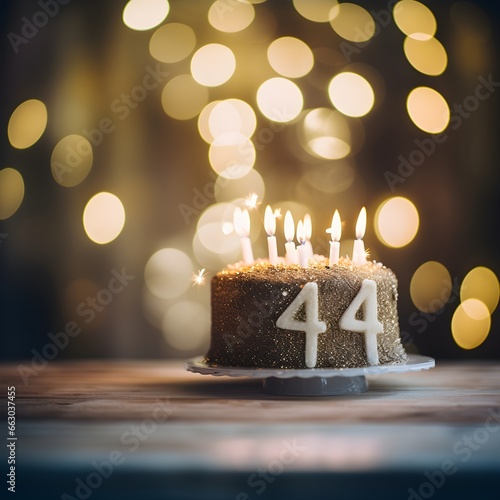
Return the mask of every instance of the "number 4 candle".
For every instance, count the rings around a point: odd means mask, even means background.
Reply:
[[[371,365],[379,365],[379,359],[377,345],[377,334],[383,333],[383,326],[378,319],[377,292],[377,287],[375,281],[366,279],[362,281],[361,289],[341,317],[339,321],[340,328],[347,331],[363,333],[365,337],[365,346],[368,364]],[[356,313],[361,307],[364,312],[364,320],[356,319]]]
[[[299,331],[304,332],[306,337],[305,348],[305,363],[308,368],[315,368],[317,361],[318,339],[318,335],[325,332],[327,328],[326,323],[318,319],[318,284],[314,282],[309,282],[304,285],[302,289],[285,311],[281,315],[276,322],[276,326],[281,329]],[[296,319],[297,312],[305,305],[306,321],[300,321]]]

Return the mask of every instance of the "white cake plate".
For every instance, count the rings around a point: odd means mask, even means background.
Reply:
[[[273,394],[287,396],[318,396],[329,395],[358,394],[364,392],[368,389],[366,375],[379,375],[389,373],[401,373],[429,369],[435,367],[435,359],[426,356],[410,354],[405,364],[383,365],[364,367],[339,369],[329,368],[295,369],[256,368],[219,366],[215,367],[208,365],[202,357],[186,362],[186,369],[191,372],[205,375],[239,377],[262,378],[264,391]]]

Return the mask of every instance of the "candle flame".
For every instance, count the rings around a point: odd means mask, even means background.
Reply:
[[[309,213],[305,214],[303,223],[304,227],[304,235],[306,240],[308,241],[311,239],[312,233],[312,222],[311,217]]]
[[[267,236],[274,236],[276,229],[276,221],[275,216],[270,206],[268,205],[265,210],[264,222],[264,226],[267,234],[269,235]]]
[[[232,223],[230,222],[224,222],[222,225],[222,230],[223,234],[228,235],[232,233],[234,229],[234,227]]]
[[[205,279],[206,275],[205,268],[202,269],[197,272],[199,273],[193,273],[192,282],[193,280],[193,286],[196,285],[200,286],[205,284]]]
[[[301,245],[305,243],[306,239],[305,238],[305,228],[303,223],[302,220],[299,220],[297,227],[297,233],[296,231],[298,241]]]
[[[367,208],[363,207],[360,212],[357,220],[356,227],[356,239],[362,239],[364,236],[366,228],[366,221],[367,217],[366,213],[366,209]]]
[[[338,210],[335,210],[335,212],[332,218],[332,222],[331,227],[326,230],[326,232],[330,233],[332,241],[337,242],[339,242],[341,237],[341,221],[340,216]]]
[[[274,210],[274,218],[277,219],[279,218],[280,219],[282,218],[281,209],[282,208],[278,208]]]
[[[246,209],[242,211],[239,207],[236,207],[233,214],[233,223],[234,229],[237,234],[240,238],[245,237],[249,237],[250,231],[250,218],[248,210]]]
[[[250,194],[245,197],[245,206],[250,209],[254,209],[261,203],[258,203],[258,195],[255,193],[248,193]]]
[[[292,242],[294,238],[295,228],[293,217],[290,211],[287,211],[285,215],[284,224],[284,232],[287,242]]]

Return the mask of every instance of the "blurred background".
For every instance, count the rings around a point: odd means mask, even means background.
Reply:
[[[498,304],[499,126],[500,81],[498,5],[494,2],[428,1],[338,2],[334,0],[235,0],[27,1],[2,1],[2,75],[0,197],[0,359],[104,358],[186,358],[207,350],[210,326],[210,279],[218,270],[241,259],[240,242],[232,227],[234,207],[247,207],[250,212],[254,257],[266,257],[267,245],[263,219],[265,206],[292,212],[296,222],[309,212],[312,222],[311,244],[317,253],[328,255],[332,214],[338,208],[342,221],[341,255],[351,254],[357,216],[364,205],[369,219],[364,240],[371,256],[394,270],[399,278],[399,306],[402,337],[407,350],[441,358],[499,358],[500,350]],[[278,218],[276,235],[281,256],[284,252],[283,220]]]

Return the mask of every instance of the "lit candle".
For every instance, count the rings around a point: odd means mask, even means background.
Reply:
[[[248,193],[250,194],[245,197],[245,206],[249,209],[255,209],[259,203],[258,202],[258,195],[255,193]]]
[[[295,245],[293,241],[294,238],[295,228],[293,217],[290,211],[287,211],[285,215],[284,224],[284,230],[285,238],[288,242],[285,244],[286,254],[286,264],[293,264],[298,263],[297,253]]]
[[[251,243],[249,236],[250,232],[250,217],[247,208],[243,211],[238,207],[236,207],[233,214],[233,225],[236,232],[240,239],[242,251],[243,262],[248,265],[253,265],[254,263],[253,253]]]
[[[303,268],[308,268],[308,255],[306,246],[305,231],[303,221],[299,220],[297,228],[297,239],[299,243],[298,249],[298,255],[299,265]]]
[[[357,265],[362,265],[367,263],[365,251],[363,239],[366,228],[366,209],[367,208],[363,207],[360,212],[356,225],[356,240],[354,241],[352,262]]]
[[[305,244],[308,258],[313,258],[314,254],[311,242],[310,240],[312,235],[312,224],[311,217],[308,213],[304,216],[304,220],[303,222],[304,226]]]
[[[338,210],[335,210],[332,220],[331,228],[326,231],[331,233],[330,251],[329,264],[331,266],[337,264],[339,259],[340,249],[341,227],[341,221],[340,216]]]
[[[265,210],[264,223],[265,229],[268,236],[267,240],[268,242],[268,246],[269,260],[270,264],[275,265],[278,263],[278,256],[276,238],[274,235],[276,230],[276,220],[273,212],[270,206],[268,205]]]

